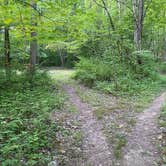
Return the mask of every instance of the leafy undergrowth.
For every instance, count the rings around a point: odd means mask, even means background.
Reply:
[[[62,126],[55,122],[51,122],[49,116],[51,111],[53,110],[57,111],[63,107],[64,97],[58,90],[55,86],[52,86],[52,81],[46,74],[37,72],[29,83],[29,77],[24,73],[12,73],[10,80],[0,79],[0,121],[1,126],[0,133],[0,162],[2,166],[8,166],[23,165],[30,166],[47,165],[49,161],[51,161],[52,156],[58,152],[57,146],[59,143],[56,138],[56,134],[55,133],[59,131],[65,132]],[[5,78],[3,71],[1,71],[1,78]]]
[[[147,51],[136,52],[132,54],[126,59],[125,57],[121,57],[116,55],[111,55],[109,50],[103,54],[101,58],[80,58],[79,62],[76,66],[76,71],[75,78],[79,80],[87,86],[92,87],[103,92],[119,96],[125,95],[130,96],[137,95],[141,94],[143,97],[145,93],[153,91],[158,91],[161,87],[166,85],[166,79],[158,74],[158,69],[160,65],[156,62],[151,53]],[[138,57],[140,57],[140,62],[138,62]]]
[[[161,62],[163,63],[160,63],[159,67],[159,71],[164,74],[166,74],[166,62]]]
[[[163,107],[161,115],[159,120],[159,124],[162,130],[161,129],[162,133],[159,137],[160,143],[160,149],[162,161],[161,165],[165,165],[166,163],[166,103],[164,107]]]
[[[69,98],[68,94],[64,95],[67,97],[64,103],[64,107],[63,111],[62,111],[57,114],[56,110],[51,113],[52,121],[55,121],[59,123],[63,128],[65,132],[58,131],[56,134],[57,138],[60,143],[60,154],[57,156],[55,156],[55,160],[58,161],[58,165],[61,166],[72,166],[82,162],[84,158],[82,150],[83,132],[82,134],[80,123],[78,121],[78,111],[68,99]],[[48,68],[47,70],[49,74],[56,84],[60,88],[61,92],[65,93],[62,87],[64,84],[68,84],[77,85],[73,79],[72,81],[72,77],[75,71],[74,70],[64,69],[54,69]]]

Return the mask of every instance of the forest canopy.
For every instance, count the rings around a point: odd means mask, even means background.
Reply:
[[[1,0],[0,10],[1,48],[1,60],[6,56],[6,63],[11,60],[25,63],[29,63],[29,54],[35,54],[30,56],[32,63],[40,65],[62,65],[73,66],[73,62],[77,60],[79,56],[89,56],[97,57],[102,56],[106,50],[110,49],[113,54],[117,54],[120,56],[128,56],[136,50],[149,50],[158,57],[163,57],[165,53],[165,9],[165,0],[155,1],[148,0],[144,1],[135,0],[131,1],[115,0],[110,1],[102,0],[60,0],[56,1],[52,0],[47,1],[43,0],[33,0],[29,1],[17,0]],[[8,58],[7,52],[11,54]],[[37,58],[31,58],[35,56]]]

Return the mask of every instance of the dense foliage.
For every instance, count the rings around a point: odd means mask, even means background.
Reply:
[[[138,21],[135,14],[139,15],[143,14],[142,22],[137,23],[142,25],[141,39],[141,49],[150,50],[158,57],[163,57],[165,53],[166,49],[164,44],[165,40],[165,4],[165,0],[154,1],[146,0],[143,4],[143,13],[138,13],[136,5],[135,12],[134,9],[134,1],[141,1],[139,0],[132,0],[133,2],[127,1],[123,2],[122,0],[117,1],[113,0],[110,1],[106,0],[68,0],[48,1],[30,0],[24,1],[0,0],[0,15],[0,33],[1,39],[0,58],[4,59],[3,54],[5,50],[4,46],[5,38],[3,37],[5,31],[9,31],[10,45],[10,59],[18,61],[21,63],[29,63],[29,53],[31,50],[30,44],[34,39],[38,44],[38,55],[37,62],[41,65],[56,65],[72,67],[77,60],[76,56],[81,55],[85,57],[91,56],[93,57],[100,56],[108,49],[121,55],[127,55],[136,49],[135,39],[134,38],[136,21]],[[35,36],[32,35],[32,32],[36,32]]]
[[[116,93],[125,94],[136,94],[140,92],[148,89],[152,86],[156,86],[158,81],[159,82],[160,82],[160,78],[158,74],[158,70],[157,64],[155,61],[154,56],[152,56],[150,52],[145,51],[137,52],[133,53],[130,57],[130,61],[127,57],[112,56],[110,52],[108,51],[104,53],[103,57],[97,58],[92,58],[88,59],[84,58],[80,58],[80,62],[76,65],[77,70],[76,75],[75,77],[80,80],[85,84],[89,86],[94,86],[98,89],[104,91],[108,93],[118,94]],[[141,64],[138,64],[137,60],[138,54],[141,60]]]
[[[58,142],[56,142],[56,131],[60,130],[60,126],[58,124],[51,122],[49,117],[50,112],[58,110],[63,106],[64,98],[58,91],[57,88],[52,86],[52,82],[45,73],[36,73],[33,78],[33,84],[28,83],[28,79],[26,73],[20,73],[16,72],[15,74],[13,73],[9,84],[5,80],[1,79],[0,97],[0,122],[1,126],[0,139],[0,162],[2,166],[6,166],[25,165],[29,166],[38,165],[46,165],[50,161],[53,154],[57,153],[57,148]],[[3,73],[1,70],[1,78]],[[10,86],[10,88],[7,87]]]

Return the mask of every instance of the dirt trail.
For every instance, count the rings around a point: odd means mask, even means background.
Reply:
[[[75,106],[79,113],[78,115],[78,119],[81,123],[82,127],[82,130],[84,134],[83,143],[83,152],[85,156],[86,159],[87,160],[82,163],[79,164],[79,166],[112,166],[112,161],[111,156],[113,156],[113,154],[110,150],[105,137],[102,131],[103,127],[101,123],[97,121],[95,117],[93,115],[93,109],[87,103],[83,103],[76,93],[74,88],[66,85],[64,87],[65,90],[68,94],[70,98],[71,103]]]
[[[150,107],[140,114],[139,114],[136,125],[132,132],[131,133],[128,138],[128,142],[126,146],[125,148],[124,146],[123,156],[124,156],[120,165],[123,166],[156,166],[158,158],[157,149],[155,145],[156,141],[157,131],[158,133],[157,123],[157,119],[160,113],[161,108],[166,98],[166,93],[163,93],[163,94],[154,100]]]

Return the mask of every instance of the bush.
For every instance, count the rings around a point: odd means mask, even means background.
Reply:
[[[157,71],[156,62],[153,54],[149,51],[135,51],[137,52],[133,52],[131,56],[131,60],[130,60],[133,71],[134,70],[136,78],[138,79],[147,78],[151,78],[155,79],[157,73],[156,73]]]
[[[104,54],[99,58],[80,58],[80,62],[76,64],[76,73],[75,78],[78,79],[86,85],[92,87],[92,86],[109,93],[113,93],[116,94],[118,90],[121,93],[137,93],[141,90],[142,90],[146,89],[150,82],[152,85],[153,83],[158,77],[155,66],[155,61],[151,53],[148,51],[135,52],[129,56],[123,56],[113,55],[113,51],[108,50],[104,52]],[[138,61],[139,59],[141,62],[140,64]]]
[[[103,80],[111,81],[113,78],[113,73],[110,66],[106,63],[105,62],[100,60],[100,58],[92,58],[88,59],[84,58],[80,58],[80,62],[78,64],[77,62],[76,68],[77,70],[76,75],[75,77],[79,79],[84,83],[89,86],[95,85],[94,84],[96,80],[98,80],[105,81]]]

